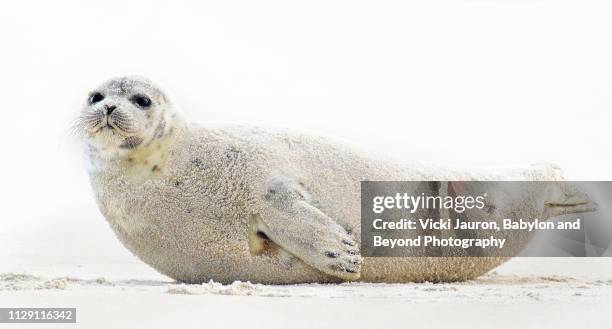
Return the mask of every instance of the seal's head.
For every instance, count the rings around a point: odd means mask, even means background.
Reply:
[[[125,156],[131,152],[149,145],[154,141],[163,137],[169,130],[174,115],[171,111],[171,106],[163,92],[146,78],[135,76],[130,76],[111,79],[89,93],[76,124],[77,129],[83,134],[90,147],[105,157],[115,158]]]

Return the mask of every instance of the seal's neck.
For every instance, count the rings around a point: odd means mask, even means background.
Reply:
[[[166,171],[166,166],[170,152],[168,151],[171,147],[184,132],[186,125],[182,120],[176,120],[162,137],[154,139],[147,143],[129,151],[111,156],[106,153],[95,151],[95,147],[86,143],[85,151],[88,171],[91,175],[110,174],[119,175],[132,180],[144,180],[158,177]]]

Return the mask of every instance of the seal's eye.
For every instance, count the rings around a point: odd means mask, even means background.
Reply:
[[[91,94],[89,98],[88,97],[88,101],[91,105],[92,104],[99,102],[104,99],[104,95],[98,92],[94,92],[96,93]]]
[[[146,108],[150,106],[151,105],[151,101],[149,97],[142,95],[137,95],[133,97],[132,97],[131,101],[137,105],[142,108]]]

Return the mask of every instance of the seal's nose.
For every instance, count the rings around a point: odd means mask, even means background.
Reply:
[[[116,106],[114,105],[105,105],[106,110],[106,114],[109,115],[116,109]]]

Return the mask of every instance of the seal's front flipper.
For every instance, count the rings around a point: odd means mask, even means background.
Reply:
[[[299,184],[290,180],[277,180],[271,183],[265,196],[266,202],[265,206],[254,222],[255,229],[264,234],[273,242],[305,263],[327,274],[346,280],[357,280],[360,276],[362,258],[359,254],[359,248],[355,240],[341,226],[315,206],[309,193]]]

